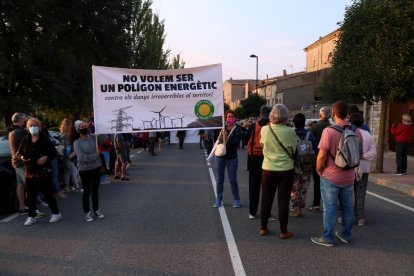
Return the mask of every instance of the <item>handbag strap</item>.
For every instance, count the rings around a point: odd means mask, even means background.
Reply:
[[[270,124],[269,127],[269,128],[271,132],[277,141],[278,143],[289,157],[294,161],[295,160],[293,156],[281,142],[278,138],[274,131],[273,130]]]
[[[223,143],[226,144],[234,130],[236,129],[236,125],[234,125],[234,126],[231,130],[228,136],[224,139],[224,128],[221,132],[223,139]]]

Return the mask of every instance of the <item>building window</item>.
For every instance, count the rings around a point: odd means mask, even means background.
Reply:
[[[331,63],[332,59],[332,53],[333,52],[329,53],[327,62],[330,63]]]

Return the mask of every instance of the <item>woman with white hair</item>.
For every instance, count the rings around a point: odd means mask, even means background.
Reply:
[[[260,235],[263,236],[268,234],[267,226],[271,211],[272,204],[277,190],[278,190],[278,213],[280,224],[280,231],[279,238],[284,239],[292,237],[293,233],[287,231],[289,212],[290,195],[294,179],[294,166],[293,157],[297,144],[296,134],[293,128],[286,126],[289,116],[289,112],[286,106],[282,104],[278,104],[273,107],[269,117],[270,121],[270,125],[261,127],[261,138],[260,142],[263,147],[263,152],[264,158],[262,166],[262,190],[261,213],[261,220]]]

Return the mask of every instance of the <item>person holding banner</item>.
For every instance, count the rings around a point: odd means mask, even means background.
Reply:
[[[93,211],[96,219],[97,218],[101,219],[105,217],[99,209],[99,195],[100,173],[101,163],[100,152],[98,148],[96,138],[88,134],[88,123],[80,120],[75,122],[75,129],[79,134],[79,138],[74,141],[74,150],[77,157],[79,174],[82,182],[84,193],[83,191],[82,198],[83,208],[85,215],[85,220],[91,223],[94,219],[90,210],[89,199],[91,195]]]
[[[216,185],[217,197],[213,205],[213,207],[217,208],[222,206],[223,196],[223,188],[225,173],[225,168],[226,166],[233,196],[233,208],[241,208],[240,201],[239,192],[237,178],[238,160],[237,151],[240,139],[243,137],[245,130],[244,128],[236,124],[237,118],[236,113],[232,110],[228,110],[225,114],[226,125],[220,133],[218,139],[222,142],[226,141],[226,154],[220,158],[216,156],[217,164],[217,169],[216,173],[217,177]]]

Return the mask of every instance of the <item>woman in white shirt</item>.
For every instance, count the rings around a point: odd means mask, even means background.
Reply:
[[[368,181],[368,177],[370,170],[370,164],[372,160],[376,157],[376,144],[373,138],[369,132],[361,128],[364,121],[362,114],[358,113],[353,113],[350,118],[351,123],[356,126],[359,130],[362,136],[362,155],[360,161],[359,167],[356,168],[356,178],[354,184],[354,191],[355,203],[354,207],[355,213],[355,218],[356,222],[359,226],[363,226],[365,223],[365,218],[364,209],[366,193]]]

